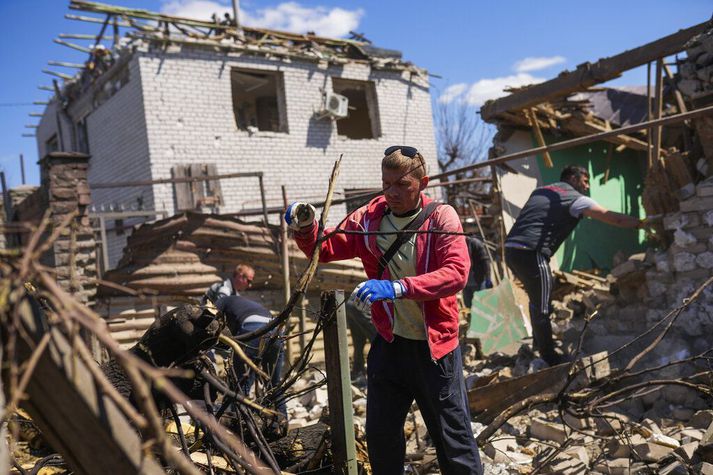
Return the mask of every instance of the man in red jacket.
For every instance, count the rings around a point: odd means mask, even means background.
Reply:
[[[465,286],[468,276],[470,261],[459,218],[452,206],[437,204],[422,193],[429,181],[423,156],[413,147],[395,146],[386,149],[382,165],[383,194],[352,213],[336,229],[325,229],[328,239],[321,242],[320,263],[359,257],[370,280],[360,283],[350,298],[358,307],[370,308],[372,321],[378,333],[373,342],[367,360],[368,387],[366,432],[370,462],[375,475],[403,473],[405,453],[404,423],[412,402],[416,400],[436,449],[441,472],[445,474],[482,474],[482,467],[473,434],[462,370],[461,352],[458,343],[458,307],[455,294]],[[294,203],[285,211],[285,220],[293,230],[298,246],[309,257],[317,243],[317,226],[311,204]]]

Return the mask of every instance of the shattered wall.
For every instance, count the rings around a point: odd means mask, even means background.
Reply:
[[[674,243],[665,251],[649,250],[645,253],[635,255],[612,270],[618,292],[615,302],[602,308],[600,316],[594,319],[590,325],[590,335],[585,341],[585,351],[592,352],[605,350],[612,351],[657,324],[673,309],[681,305],[713,272],[713,178],[697,184],[696,195],[680,203],[681,211],[664,216],[664,227],[674,234]],[[711,350],[710,336],[713,331],[713,288],[708,287],[697,301],[691,304],[678,318],[671,331],[652,352],[652,356],[642,362],[641,367],[666,364]],[[643,399],[645,407],[641,409],[665,411],[669,404],[684,404],[691,409],[704,409],[703,401],[694,393],[674,387],[668,387],[654,396]],[[685,370],[680,366],[674,366],[662,372],[666,377],[679,378]],[[631,347],[630,352],[640,350],[651,339],[646,339]],[[614,365],[626,355],[631,356],[629,352],[614,357]]]

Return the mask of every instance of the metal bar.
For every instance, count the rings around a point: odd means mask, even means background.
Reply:
[[[246,177],[262,177],[263,172],[241,172],[239,173],[235,173],[219,175],[212,175],[192,177],[183,177],[149,180],[106,183],[90,183],[90,188],[97,189],[148,186],[158,184],[187,183],[192,182],[215,180]]]
[[[542,147],[537,147],[530,149],[516,152],[493,159],[480,162],[431,176],[431,180],[437,179],[455,174],[499,164],[517,159],[542,153],[545,151],[554,152],[585,144],[594,142],[617,135],[621,135],[642,130],[651,127],[668,125],[681,122],[690,119],[706,115],[713,114],[713,105],[711,105],[683,113],[677,114],[619,128],[614,130],[602,132],[559,142]],[[331,204],[337,204],[338,200],[334,200]]]
[[[102,217],[106,219],[124,219],[136,217],[143,217],[160,216],[163,218],[167,218],[167,211],[163,210],[159,211],[133,211],[111,212],[95,212],[89,213],[89,218],[100,218]]]
[[[238,29],[240,24],[239,21],[239,15],[240,9],[239,4],[239,0],[232,0],[232,4],[234,16],[234,20],[236,29]]]
[[[263,217],[264,223],[267,227],[268,223],[268,217],[266,201],[265,191],[262,172],[258,177],[259,181],[260,194],[261,198]]]
[[[24,186],[26,183],[26,179],[24,162],[24,158],[23,154],[20,154],[20,158],[21,176],[21,181]]]
[[[357,470],[351,387],[349,368],[346,314],[344,303],[344,292],[341,290],[322,292],[321,301],[321,316],[324,320],[324,340],[325,362],[327,377],[327,385],[333,461],[332,473],[347,475],[357,475]]]
[[[107,243],[108,243],[106,228],[105,217],[103,216],[99,216],[100,224],[100,232],[102,244],[102,251],[103,265],[102,274],[109,270],[109,259]]]

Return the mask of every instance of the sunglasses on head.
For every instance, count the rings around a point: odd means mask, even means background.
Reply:
[[[390,155],[396,151],[400,149],[401,154],[410,158],[414,158],[418,153],[418,151],[415,147],[407,146],[396,145],[388,147],[384,152],[385,157],[386,156]]]

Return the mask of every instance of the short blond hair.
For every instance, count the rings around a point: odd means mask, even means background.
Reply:
[[[400,149],[399,149],[384,157],[382,161],[382,168],[393,170],[398,170],[403,171],[405,175],[409,174],[420,180],[422,178],[427,175],[427,168],[425,160],[419,151],[413,158],[402,154]]]

